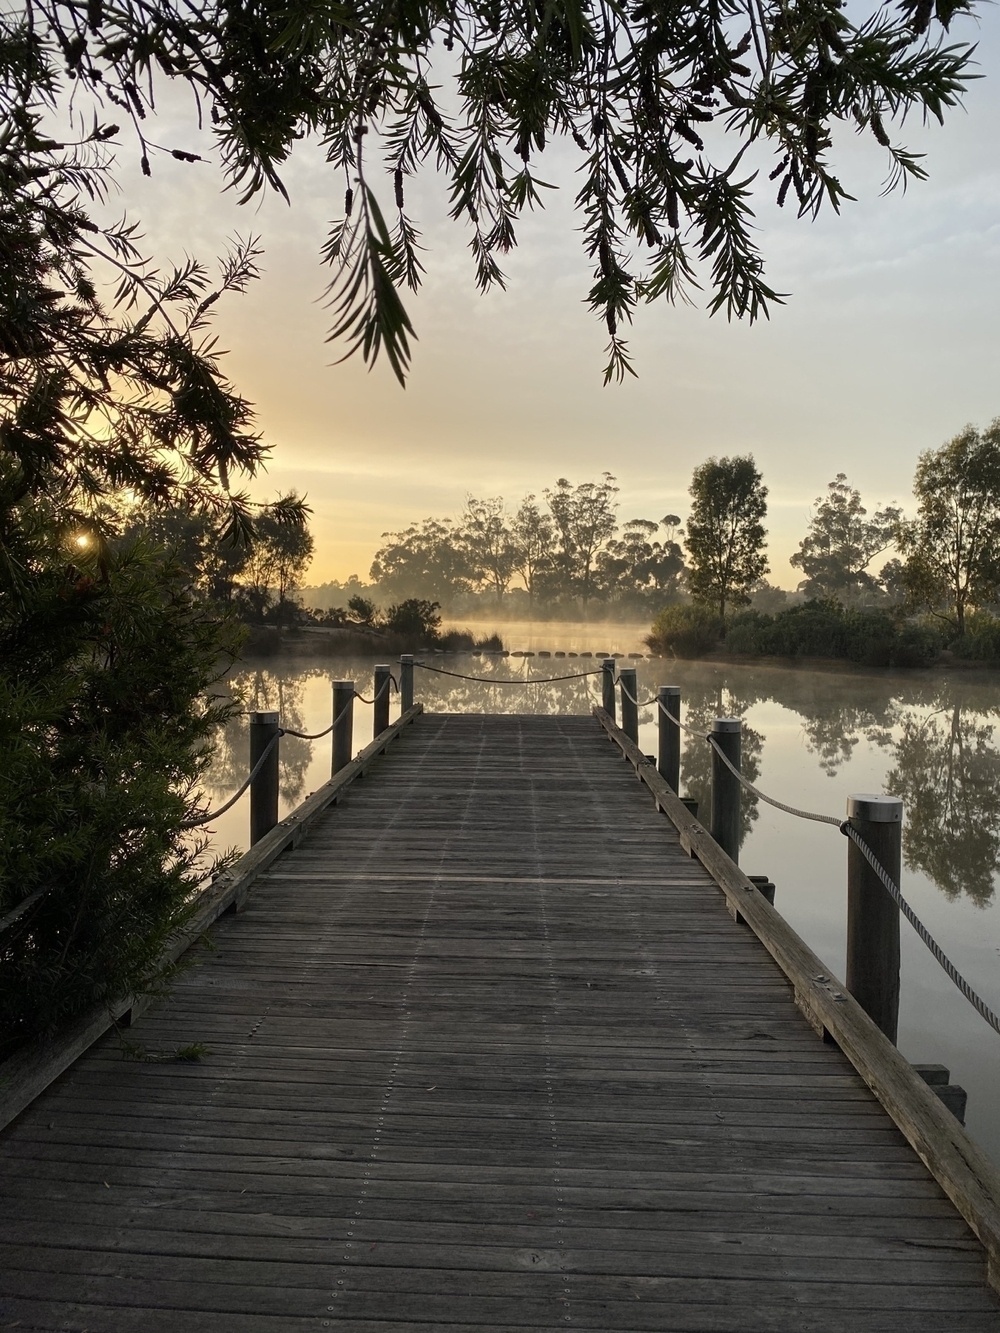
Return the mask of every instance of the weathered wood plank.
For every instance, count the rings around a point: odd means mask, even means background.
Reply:
[[[682,845],[701,861],[721,888],[736,919],[746,923],[778,963],[793,986],[796,1002],[816,1028],[829,1036],[847,1056],[980,1239],[988,1255],[990,1284],[1000,1291],[1000,1172],[965,1132],[954,1117],[841,984],[832,979],[824,965],[711,838],[636,747],[600,708],[594,711],[610,738],[616,743],[677,830]]]
[[[390,742],[424,710],[418,703],[360,753],[358,757],[284,819],[232,866],[230,870],[205,886],[198,899],[198,909],[163,955],[163,966],[176,961],[225,912],[243,905],[254,881],[285,851],[295,846],[322,813],[384,753]],[[34,1099],[66,1070],[116,1022],[128,1025],[147,1008],[148,997],[131,995],[108,1006],[98,1006],[77,1018],[55,1037],[29,1046],[0,1064],[0,1131],[14,1120]]]
[[[337,1326],[358,1333],[584,1328],[606,1333],[675,1330],[691,1333],[912,1333],[1000,1333],[1000,1306],[985,1284],[985,1253],[839,1049],[816,1040],[774,959],[726,913],[724,895],[652,804],[590,718],[445,718],[428,715],[390,750],[377,773],[316,820],[307,843],[260,874],[246,910],[213,926],[214,953],[205,953],[132,1034],[155,1052],[201,1040],[209,1049],[200,1063],[122,1061],[114,1040],[104,1038],[0,1137],[0,1324],[99,1333],[289,1333]]]

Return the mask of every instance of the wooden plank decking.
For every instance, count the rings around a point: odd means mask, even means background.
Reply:
[[[841,1054],[819,1040],[794,1005],[787,982],[756,939],[730,917],[705,869],[689,858],[592,718],[423,717],[309,835],[261,879],[245,910],[214,928],[215,953],[206,952],[129,1035],[157,1050],[203,1041],[210,1051],[199,1064],[122,1062],[115,1038],[101,1042],[0,1137],[0,1327],[114,1333],[288,1333],[337,1327],[354,1331],[572,1329],[763,1333],[1000,1333],[1000,1305],[986,1286],[983,1250]]]

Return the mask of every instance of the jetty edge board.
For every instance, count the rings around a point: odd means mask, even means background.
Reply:
[[[724,894],[731,914],[749,927],[778,964],[792,985],[795,1001],[822,1039],[833,1041],[847,1057],[983,1245],[988,1257],[988,1283],[1000,1292],[1000,1173],[921,1077],[822,962],[691,813],[633,741],[616,724],[604,709],[595,705],[593,714],[651,793],[658,808],[674,824],[683,847],[704,866]]]
[[[357,779],[363,777],[377,757],[425,710],[418,701],[362,750],[332,778],[300,804],[223,873],[204,885],[198,896],[195,911],[158,960],[162,969],[176,962],[224,912],[241,909],[251,891],[254,881],[284,853],[294,848],[316,820]],[[110,1005],[96,1005],[75,1018],[50,1039],[32,1043],[0,1064],[0,1130],[5,1128],[112,1026],[128,1026],[145,1010],[154,997],[147,995],[124,996]]]

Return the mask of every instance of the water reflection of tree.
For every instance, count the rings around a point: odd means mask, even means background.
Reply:
[[[471,681],[436,670],[417,670],[415,676],[415,696],[430,712],[527,714],[531,715],[586,714],[600,699],[600,673],[593,659],[530,659],[531,666],[524,659],[464,659],[461,665],[449,665],[447,670],[479,678]],[[576,676],[572,679],[545,681],[546,677]]]
[[[687,726],[702,732],[709,732],[714,719],[727,717],[742,719],[742,772],[751,783],[759,776],[764,736],[746,723],[746,715],[761,697],[752,687],[748,690],[726,688],[716,680],[694,688],[689,685],[682,702],[682,720]],[[711,746],[707,742],[685,733],[682,741],[681,792],[699,802],[699,817],[707,823],[711,810],[711,777],[712,759]],[[744,789],[741,802],[740,847],[759,816],[758,799]]]
[[[869,673],[660,661],[639,663],[640,698],[649,698],[660,683],[681,686],[685,722],[705,731],[716,716],[738,716],[744,720],[744,772],[755,782],[760,769],[764,735],[745,724],[750,709],[770,700],[800,717],[806,744],[824,772],[833,777],[859,746],[876,748],[894,756],[896,766],[886,784],[906,801],[905,853],[908,868],[926,873],[952,898],[964,893],[986,904],[993,896],[993,872],[1000,854],[1000,810],[992,810],[991,795],[1000,780],[1000,754],[993,748],[991,718],[998,716],[995,676],[943,677],[929,673]],[[501,658],[447,655],[427,658],[428,664],[481,679],[475,681],[418,669],[414,694],[430,712],[588,714],[601,695],[599,658]],[[373,657],[339,657],[325,662],[288,656],[244,664],[229,680],[246,709],[279,708],[284,724],[303,731],[320,731],[331,718],[304,712],[305,687],[313,675],[356,680],[362,693],[371,694]],[[229,724],[210,772],[212,801],[237,787],[245,775],[249,758],[245,716]],[[707,743],[683,737],[682,790],[710,809],[710,753]],[[282,740],[283,795],[290,804],[301,800],[312,744],[287,737]],[[744,839],[757,816],[756,800],[744,795],[742,834]],[[598,674],[547,683],[504,683],[589,672]],[[656,724],[656,708],[641,710],[642,724]]]
[[[879,715],[864,705],[851,705],[829,700],[826,705],[812,714],[803,717],[803,728],[807,749],[818,757],[820,769],[829,777],[834,777],[841,765],[852,758],[854,750],[862,739],[870,746],[887,749],[891,746],[892,738],[888,717]]]
[[[243,702],[245,713],[270,710],[278,711],[282,727],[299,731],[322,730],[306,726],[303,708],[303,695],[306,681],[312,675],[321,674],[319,669],[290,673],[281,662],[235,671],[227,681],[231,693]],[[218,796],[234,790],[244,781],[249,770],[249,739],[248,720],[245,715],[232,718],[221,732],[206,785],[211,794]],[[279,791],[281,799],[289,805],[301,800],[314,742],[285,734],[280,742]]]
[[[903,799],[906,817],[903,849],[906,868],[926,874],[952,900],[964,894],[983,907],[994,899],[994,873],[1000,859],[1000,807],[996,795],[1000,779],[1000,754],[993,743],[993,720],[982,714],[963,712],[961,705],[957,703],[922,718],[912,713],[901,721],[901,735],[895,747],[895,766],[886,779],[886,788]]]

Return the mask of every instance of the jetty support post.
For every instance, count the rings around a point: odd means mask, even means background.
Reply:
[[[739,780],[726,764],[717,750],[722,751],[736,770],[741,770],[741,720],[732,718],[718,718],[713,721],[711,729],[712,745],[712,788],[710,833],[714,839],[733,861],[738,863],[741,825],[741,786]]]
[[[659,686],[657,694],[658,754],[657,770],[675,793],[679,794],[680,768],[680,734],[681,696],[680,686]],[[677,720],[677,724],[664,714],[664,710]]]
[[[616,718],[615,691],[615,673],[616,663],[614,658],[604,658],[601,663],[602,669],[602,706],[613,722]]]
[[[278,824],[279,757],[279,715],[277,711],[259,711],[250,713],[249,724],[250,754],[250,770],[254,769],[269,746],[274,742],[259,771],[250,783],[250,819],[249,842],[254,845]]]
[[[848,862],[847,968],[846,987],[890,1041],[897,1042],[900,983],[900,936],[899,909],[856,844],[849,839]],[[894,883],[900,883],[903,801],[887,795],[856,794],[848,797],[847,818]]]
[[[638,696],[637,673],[635,668],[622,667],[619,672],[621,692],[621,726],[623,731],[633,743],[638,744]]]
[[[335,720],[332,749],[331,776],[334,776],[351,761],[353,748],[353,713],[355,693],[355,682],[351,680],[338,680],[333,682],[333,716]]]
[[[373,740],[389,727],[390,686],[391,669],[388,664],[377,664],[374,668],[374,678],[373,691],[374,695],[373,712]]]
[[[405,712],[412,708],[414,701],[414,656],[410,654],[401,654],[400,659],[400,689],[401,711]]]

